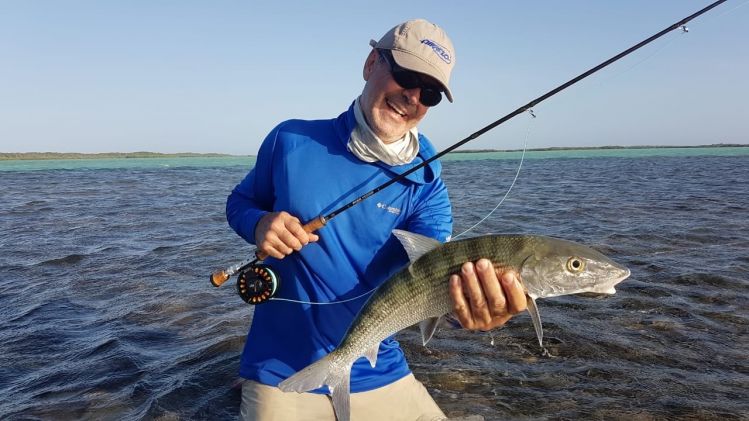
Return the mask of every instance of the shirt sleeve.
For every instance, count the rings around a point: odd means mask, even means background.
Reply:
[[[278,132],[278,126],[268,135],[261,146],[257,156],[255,166],[240,183],[236,186],[228,197],[226,205],[226,215],[228,223],[235,232],[249,243],[255,244],[255,228],[261,217],[273,210],[274,201],[273,168],[274,153]]]

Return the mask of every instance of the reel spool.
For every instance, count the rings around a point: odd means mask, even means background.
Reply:
[[[237,291],[242,300],[251,305],[257,305],[268,301],[274,296],[278,288],[279,283],[279,279],[270,267],[264,264],[251,264],[240,271],[237,280]]]

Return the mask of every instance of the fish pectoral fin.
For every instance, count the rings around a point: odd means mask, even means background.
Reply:
[[[380,343],[379,342],[366,351],[364,355],[369,362],[371,366],[371,367],[375,367],[378,355],[379,347]]]
[[[531,317],[536,334],[538,339],[539,345],[543,348],[542,341],[543,343],[543,331],[541,319],[540,314],[538,308],[536,304],[536,297],[528,295],[527,309]]]
[[[420,322],[419,325],[422,335],[423,345],[426,346],[433,336],[439,324],[441,317],[435,317],[427,319]]]
[[[350,421],[350,368],[347,370],[341,378],[336,379],[337,383],[336,385],[330,387],[333,406],[337,421]]]
[[[404,248],[408,256],[410,262],[413,262],[426,253],[442,245],[438,240],[418,234],[403,230],[396,230],[398,229],[392,231],[401,244]]]

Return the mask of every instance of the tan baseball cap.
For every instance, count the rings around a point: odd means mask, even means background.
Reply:
[[[441,84],[449,101],[453,102],[452,94],[449,88],[449,79],[455,60],[453,45],[445,32],[438,26],[423,19],[413,19],[400,24],[388,31],[379,41],[371,40],[370,45],[377,49],[391,50],[394,59],[398,65],[406,69],[425,74],[434,78]]]

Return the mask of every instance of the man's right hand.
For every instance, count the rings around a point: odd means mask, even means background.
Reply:
[[[316,242],[319,238],[317,234],[305,232],[302,224],[299,219],[283,211],[281,212],[272,212],[265,215],[259,220],[255,229],[255,238],[258,249],[263,252],[274,258],[281,259],[295,251],[299,251],[304,246],[310,242]]]

